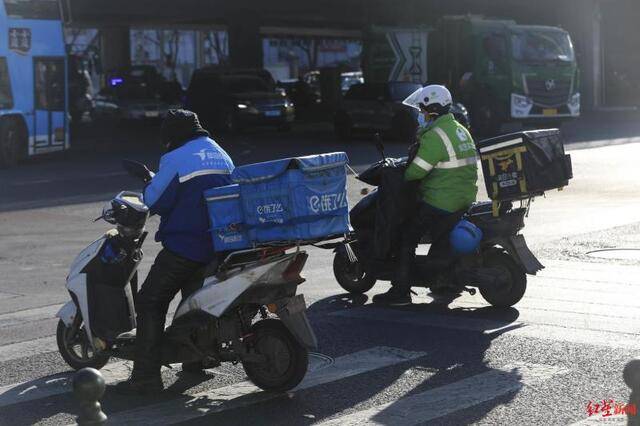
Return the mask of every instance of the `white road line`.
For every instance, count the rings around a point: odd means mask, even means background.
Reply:
[[[424,423],[496,398],[518,390],[526,386],[534,386],[550,379],[556,375],[569,372],[557,367],[547,365],[519,363],[476,375],[450,384],[432,389],[388,403],[341,416],[321,423],[326,426],[346,426],[366,424],[371,425],[382,425],[409,426]]]
[[[442,315],[425,312],[379,308],[368,306],[364,308],[353,308],[330,313],[328,315],[332,316],[373,321],[379,321],[433,327],[483,332],[487,334],[504,330],[507,335],[512,336],[607,347],[623,349],[640,350],[640,342],[628,333],[620,333],[569,327],[565,326],[541,324],[532,324],[516,321],[509,323],[470,317],[464,318],[452,315]]]
[[[50,305],[36,308],[17,311],[0,315],[0,328],[23,324],[25,323],[55,318],[54,317],[62,305],[60,304]]]
[[[56,340],[54,336],[49,336],[32,340],[6,345],[0,347],[0,362],[4,362],[28,357],[45,353],[57,351],[58,350]]]
[[[0,408],[11,405],[35,400],[65,393],[72,391],[70,383],[74,373],[73,371],[66,372],[30,381],[0,387]],[[114,383],[129,378],[132,363],[124,361],[110,363],[101,369],[101,371],[107,383]]]
[[[66,372],[30,381],[0,387],[0,408],[11,405],[40,399],[52,396],[59,395],[71,392],[71,380],[75,371]],[[132,362],[128,361],[115,361],[108,364],[100,370],[104,377],[107,384],[112,384],[128,378],[131,372],[132,366]],[[320,354],[315,354],[311,353],[309,357],[309,371],[311,372],[320,370],[331,365],[334,361],[330,357]]]
[[[181,422],[213,413],[249,405],[269,400],[278,397],[278,394],[264,392],[248,381],[239,383],[191,395],[188,400],[180,399],[150,405],[133,410],[110,414],[109,419],[113,424],[124,425],[129,424],[142,425],[146,424],[163,425]],[[375,347],[336,358],[334,364],[322,369],[310,372],[295,390],[302,390],[336,381],[385,367],[420,358],[427,354],[423,352],[414,352],[385,347]]]
[[[0,300],[7,299],[11,299],[19,297],[22,295],[13,293],[0,292]]]

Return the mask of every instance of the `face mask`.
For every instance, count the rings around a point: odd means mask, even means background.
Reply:
[[[419,113],[417,120],[420,128],[425,128],[429,126],[433,120],[427,120],[424,115],[425,114]]]

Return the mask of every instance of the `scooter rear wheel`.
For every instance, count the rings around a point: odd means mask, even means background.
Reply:
[[[266,362],[243,362],[243,367],[249,379],[257,386],[266,391],[285,392],[297,386],[305,376],[308,366],[308,351],[297,340],[281,321],[274,319],[266,319],[255,323],[252,327],[253,340],[252,345],[256,353],[265,357]]]
[[[493,252],[486,255],[484,262],[485,266],[496,269],[502,273],[504,285],[496,288],[486,288],[480,287],[480,292],[484,299],[494,307],[505,308],[513,306],[521,300],[526,291],[527,280],[525,272],[522,269],[514,260],[511,256],[504,252]]]
[[[98,370],[105,366],[108,362],[110,357],[108,353],[94,351],[84,330],[82,320],[78,314],[72,325],[68,326],[60,319],[58,323],[56,337],[59,351],[62,357],[69,366],[76,370],[88,367],[94,368]]]
[[[336,252],[333,262],[333,269],[334,275],[337,281],[342,288],[351,294],[363,294],[370,290],[376,283],[376,278],[366,273],[366,272],[359,261],[352,263],[344,252]]]

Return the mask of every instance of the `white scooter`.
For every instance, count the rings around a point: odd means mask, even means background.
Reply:
[[[218,265],[212,265],[200,289],[181,301],[174,315],[171,325],[164,330],[162,360],[164,365],[179,363],[207,368],[216,366],[225,361],[241,362],[249,379],[263,390],[286,391],[295,387],[305,376],[308,366],[308,350],[317,347],[317,340],[306,315],[306,305],[302,294],[296,295],[297,287],[305,280],[299,275],[309,255],[294,246],[276,246],[251,249],[231,253]],[[105,208],[100,218],[117,226],[82,251],[72,264],[66,285],[72,300],[63,306],[58,313],[57,343],[62,356],[73,369],[88,367],[100,369],[113,357],[132,360],[134,355],[135,333],[129,332],[136,327],[134,300],[137,289],[137,269],[142,259],[142,245],[147,234],[144,228],[149,212],[140,193],[124,191],[117,195]],[[143,164],[125,161],[124,165],[129,173],[147,182],[153,175]]]

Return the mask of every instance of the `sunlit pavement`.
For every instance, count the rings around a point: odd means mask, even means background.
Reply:
[[[197,379],[181,375],[179,367],[163,372],[168,391],[159,396],[124,399],[108,387],[102,406],[114,424],[162,424],[186,422],[190,424],[387,424],[566,424],[607,420],[601,412],[589,416],[586,405],[604,400],[625,403],[630,393],[622,380],[623,364],[638,354],[640,322],[640,261],[622,253],[596,257],[586,254],[597,249],[640,248],[640,167],[640,143],[571,151],[575,178],[563,192],[554,191],[534,202],[523,233],[547,269],[530,278],[526,297],[513,309],[500,311],[489,308],[479,295],[465,295],[446,308],[435,306],[420,288],[413,306],[391,310],[371,306],[370,297],[388,286],[381,282],[364,298],[347,297],[334,280],[331,269],[332,253],[312,248],[302,287],[320,343],[318,354],[311,357],[311,371],[299,388],[286,395],[262,393],[249,384],[240,366],[224,365]],[[147,129],[139,129],[117,143],[118,151],[104,145],[0,172],[0,425],[63,424],[71,422],[78,408],[69,391],[69,370],[56,352],[54,314],[69,297],[63,285],[70,260],[108,226],[91,220],[99,214],[103,202],[121,189],[136,189],[139,185],[121,171],[119,161],[125,157],[156,163],[159,151]],[[317,132],[256,132],[218,139],[239,163],[298,154],[346,150],[357,168],[379,158],[367,138],[344,145],[320,128]],[[103,370],[108,384],[128,377],[131,364],[115,361]],[[159,247],[149,240],[145,247],[144,275]],[[350,202],[357,201],[362,185],[349,178]],[[405,148],[398,143],[388,145],[389,155],[401,155]],[[613,414],[614,422],[622,424],[627,418]]]

